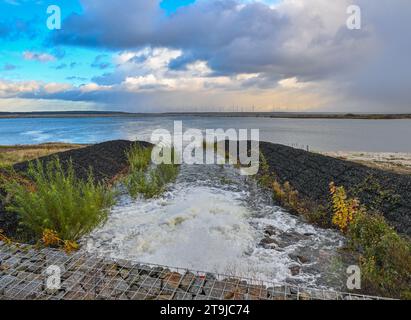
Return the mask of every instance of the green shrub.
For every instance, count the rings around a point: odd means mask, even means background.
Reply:
[[[129,166],[130,166],[130,172],[134,172],[147,169],[151,162],[151,156],[152,148],[148,148],[150,147],[145,148],[137,144],[134,144],[127,152],[126,154]]]
[[[411,245],[409,240],[402,237],[391,227],[387,223],[382,215],[361,213],[354,220],[349,227],[347,235],[352,248],[359,251],[361,255],[360,259],[364,285],[366,290],[371,293],[380,295],[407,299],[411,298]]]
[[[93,175],[90,171],[87,181],[83,181],[75,177],[73,166],[71,161],[64,170],[59,160],[55,158],[44,166],[38,161],[29,165],[27,176],[33,183],[31,188],[16,179],[4,180],[2,184],[9,195],[10,200],[6,207],[8,211],[18,214],[23,228],[33,233],[37,239],[41,238],[43,231],[47,229],[55,231],[62,240],[70,240],[74,241],[91,231],[106,220],[108,212],[108,208],[114,204],[114,193],[103,185],[94,183]]]
[[[144,149],[139,147],[134,147],[128,152],[127,156],[130,166],[129,175],[124,179],[124,183],[131,197],[136,198],[141,194],[147,199],[155,197],[163,193],[167,185],[172,182],[177,178],[179,171],[179,166],[172,164],[162,164],[155,166],[150,166],[151,152],[151,148]]]

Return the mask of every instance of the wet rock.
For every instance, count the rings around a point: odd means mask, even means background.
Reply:
[[[283,248],[293,245],[303,240],[305,240],[308,238],[302,234],[296,233],[297,232],[287,231],[289,232],[282,233],[280,237],[279,238],[278,245]]]
[[[282,232],[273,226],[270,225],[268,226],[264,229],[265,236],[266,235],[270,237],[277,235],[278,235]]]
[[[303,235],[307,237],[310,237],[316,235],[313,233],[304,233]]]
[[[189,272],[187,272],[183,277],[181,280],[180,286],[183,290],[187,291],[190,289],[191,285],[195,281],[196,277],[193,273]]]
[[[277,246],[277,242],[273,239],[269,237],[266,237],[262,239],[259,244],[260,246],[266,249],[272,249],[276,247]]]
[[[289,257],[293,260],[300,263],[301,264],[307,264],[311,261],[310,260],[309,258],[302,255],[296,254],[289,254]]]
[[[291,272],[292,276],[298,276],[296,275],[300,274],[301,267],[296,265],[294,266],[292,266],[289,268]]]

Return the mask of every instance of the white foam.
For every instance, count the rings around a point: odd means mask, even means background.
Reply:
[[[87,240],[87,250],[114,257],[129,258],[143,262],[174,266],[227,274],[233,274],[267,280],[274,280],[283,281],[289,274],[288,265],[290,261],[286,253],[258,248],[258,243],[261,239],[260,233],[250,225],[250,212],[241,204],[240,193],[200,186],[195,188],[177,190],[166,199],[147,201],[142,200],[124,205],[117,206],[104,227],[94,232]]]

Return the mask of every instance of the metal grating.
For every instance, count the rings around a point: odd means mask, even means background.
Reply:
[[[237,278],[191,270],[148,264],[142,264],[130,261],[102,258],[80,252],[70,255],[58,250],[46,248],[37,250],[25,245],[17,246],[0,243],[0,299],[31,300],[140,300],[336,300],[378,300],[383,298],[310,288],[304,288],[282,284],[258,281],[251,279]],[[55,273],[56,269],[49,270],[50,266],[57,266],[60,272],[59,283],[59,289],[48,289],[47,283]]]

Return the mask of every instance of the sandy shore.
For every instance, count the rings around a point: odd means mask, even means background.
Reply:
[[[363,164],[371,167],[380,169],[393,171],[397,173],[407,174],[411,174],[411,153],[386,153],[364,152],[344,152],[341,151],[337,152],[321,152],[321,154],[341,159],[355,162]]]

